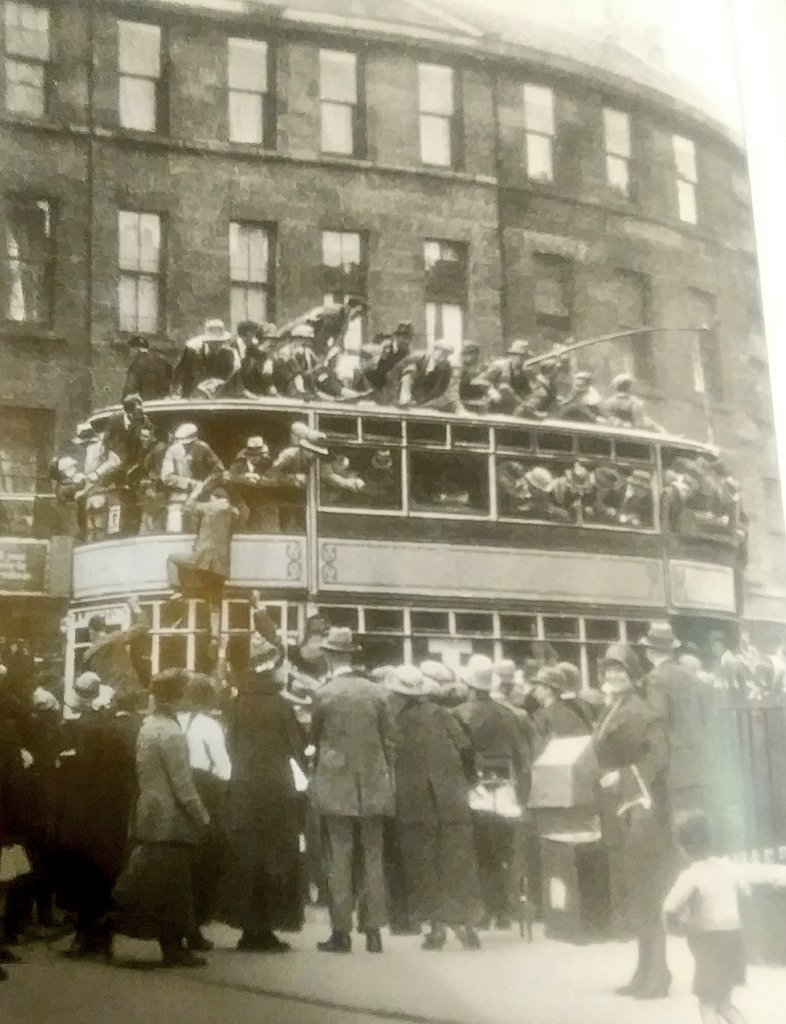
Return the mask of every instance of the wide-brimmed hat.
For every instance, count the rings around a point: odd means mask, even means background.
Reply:
[[[266,453],[269,451],[268,446],[263,437],[259,436],[253,436],[248,438],[245,447],[247,451],[258,451]]]
[[[352,630],[348,627],[330,627],[324,640],[320,643],[320,647],[325,650],[343,653],[352,653],[358,651],[359,647],[355,642]]]
[[[403,337],[409,339],[413,338],[413,325],[411,321],[403,321],[398,324],[393,332],[393,337]]]
[[[462,352],[467,352],[471,351],[475,352],[479,352],[481,348],[480,344],[477,341],[473,340],[464,339],[462,342]]]
[[[545,686],[558,694],[565,692],[567,688],[567,681],[562,671],[557,666],[543,666],[537,670],[535,678],[535,684],[539,684]]]
[[[427,659],[420,663],[419,667],[420,671],[426,679],[431,681],[439,687],[455,682],[455,673],[442,662],[435,659]]]
[[[499,681],[508,681],[513,682],[517,671],[515,662],[511,659],[502,659],[494,664],[494,670]]]
[[[555,482],[553,476],[545,467],[537,466],[525,473],[524,478],[528,484],[536,490],[545,493],[549,493],[553,490]]]
[[[569,662],[559,662],[556,667],[562,675],[565,682],[565,690],[571,692],[577,691],[581,685],[581,673],[577,666]]]
[[[290,431],[291,437],[295,440],[299,447],[317,454],[325,456],[329,455],[329,450],[323,445],[327,435],[321,431],[311,428],[305,423],[301,421],[297,421],[291,424]]]
[[[75,693],[80,699],[89,700],[98,696],[101,683],[101,678],[96,672],[90,671],[85,671],[80,674],[74,682],[73,687]]]
[[[214,340],[227,341],[232,340],[232,334],[227,329],[224,323],[221,319],[211,319],[204,322],[204,336]]]
[[[671,625],[667,620],[655,620],[650,623],[648,629],[646,636],[641,640],[641,645],[651,649],[667,651],[672,651],[681,645],[674,635]]]
[[[188,678],[186,671],[180,668],[169,668],[153,676],[150,683],[150,690],[156,700],[160,703],[171,704],[183,694]]]
[[[477,654],[470,657],[461,674],[463,681],[472,689],[487,692],[492,691],[494,678],[494,667],[491,659],[484,655]]]
[[[529,342],[523,339],[517,339],[511,343],[507,350],[507,355],[529,355],[531,346]]]
[[[192,440],[198,436],[198,429],[196,425],[192,423],[184,423],[176,427],[173,433],[174,440],[179,441],[183,441]]]
[[[625,387],[631,387],[633,383],[633,377],[627,373],[622,373],[615,376],[612,381],[612,385],[615,390],[619,390]]]
[[[388,676],[385,684],[387,689],[391,692],[410,697],[426,697],[433,691],[433,687],[429,685],[429,681],[418,668],[412,665],[401,665],[395,667]]]
[[[615,665],[623,668],[629,676],[632,682],[639,680],[643,674],[641,662],[634,649],[629,644],[622,642],[615,642],[608,647],[603,657],[599,662],[599,668],[601,672],[610,665]]]

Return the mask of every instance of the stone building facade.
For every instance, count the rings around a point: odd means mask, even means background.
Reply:
[[[489,357],[502,351],[510,338],[584,338],[643,323],[708,331],[665,333],[586,351],[576,365],[593,371],[602,390],[622,365],[632,368],[655,419],[677,434],[714,441],[741,480],[752,531],[746,614],[772,639],[786,616],[784,535],[744,151],[725,129],[672,95],[588,65],[509,44],[427,2],[347,4],[154,0],[0,4],[5,97],[0,114],[0,218],[6,223],[0,319],[0,422],[7,422],[4,491],[26,487],[11,479],[41,476],[48,458],[88,410],[117,400],[128,335],[140,331],[171,352],[207,318],[236,319],[244,312],[282,323],[320,301],[343,281],[364,292],[369,304],[365,336],[411,318],[420,339],[442,333],[476,339]]]

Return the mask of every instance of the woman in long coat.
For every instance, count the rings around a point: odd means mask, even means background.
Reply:
[[[602,687],[608,709],[596,727],[593,740],[600,771],[600,806],[605,840],[616,843],[615,857],[611,858],[611,873],[618,872],[626,923],[638,942],[636,969],[630,982],[618,989],[618,993],[645,999],[667,996],[671,978],[666,961],[665,934],[661,923],[662,905],[672,879],[673,847],[667,786],[668,752],[664,723],[657,709],[650,705],[634,688],[641,675],[641,665],[634,651],[624,643],[612,644],[600,664]]]
[[[139,791],[132,832],[136,845],[113,892],[115,931],[142,939],[157,940],[161,947],[164,966],[201,967],[207,962],[186,948],[186,940],[194,934],[192,867],[197,849],[210,820],[193,781],[186,738],[177,722],[174,707],[185,689],[185,675],[180,669],[169,669],[152,678],[151,689],[156,708],[144,720],[137,739],[136,762]]]
[[[282,953],[291,947],[276,936],[274,931],[299,931],[303,923],[303,899],[299,839],[302,828],[303,806],[296,790],[291,761],[305,769],[305,738],[291,705],[281,696],[281,688],[286,679],[279,650],[263,655],[239,681],[238,695],[228,712],[228,748],[233,772],[229,787],[229,860],[226,888],[225,922],[242,930],[238,950]]]
[[[431,689],[419,669],[402,665],[388,682],[392,713],[395,717],[396,825],[407,891],[407,904],[414,920],[431,924],[422,948],[429,950],[441,950],[446,940],[446,926],[452,927],[465,947],[473,949],[480,946],[474,928],[482,914],[472,823],[468,802],[469,785],[465,768],[470,752],[470,739],[450,711],[427,699]]]

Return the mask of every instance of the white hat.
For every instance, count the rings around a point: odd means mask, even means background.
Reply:
[[[471,689],[487,692],[492,691],[494,676],[494,667],[491,659],[484,655],[478,654],[471,656],[462,673],[462,678]]]
[[[313,339],[315,335],[314,328],[307,324],[298,324],[291,330],[291,338]]]
[[[205,322],[204,327],[204,334],[211,337],[217,338],[223,341],[231,340],[232,336],[221,319],[210,319]]]
[[[386,680],[386,688],[390,691],[404,696],[419,697],[426,696],[433,692],[428,680],[423,675],[419,669],[411,665],[400,665],[393,670]]]
[[[426,679],[433,682],[439,686],[455,682],[455,674],[442,662],[434,659],[422,661],[419,667],[421,672]]]
[[[190,440],[197,437],[198,429],[194,423],[182,423],[175,430],[173,436],[175,440],[180,441]]]

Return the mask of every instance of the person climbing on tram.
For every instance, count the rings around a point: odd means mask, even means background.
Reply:
[[[530,343],[523,339],[516,339],[509,347],[506,355],[493,361],[489,367],[476,378],[475,384],[486,389],[488,400],[488,408],[490,412],[513,415],[526,400],[531,397],[533,389],[533,373],[526,368],[525,364],[531,353]]]
[[[447,412],[457,412],[460,406],[455,370],[451,364],[451,358],[454,354],[454,346],[444,340],[437,340],[434,344],[431,352],[417,355],[407,362],[403,370],[398,401],[399,406],[415,406]]]
[[[173,367],[167,358],[161,353],[150,349],[149,340],[141,335],[135,335],[128,340],[129,361],[121,397],[123,399],[132,394],[139,394],[143,401],[163,399],[168,397],[172,388]]]

